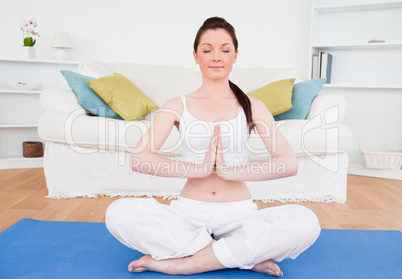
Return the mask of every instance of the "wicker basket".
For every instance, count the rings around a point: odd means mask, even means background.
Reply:
[[[43,148],[43,144],[42,142],[28,141],[27,142],[23,142],[23,156],[26,157],[42,157],[44,153]]]
[[[372,150],[360,148],[363,158],[365,167],[368,168],[381,169],[385,169],[400,170],[402,167],[402,150]]]

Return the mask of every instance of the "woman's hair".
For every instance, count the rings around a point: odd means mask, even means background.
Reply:
[[[200,42],[200,38],[204,32],[211,29],[214,30],[218,29],[222,29],[228,32],[232,39],[234,47],[236,52],[238,48],[238,43],[234,27],[224,19],[219,17],[211,17],[204,21],[203,25],[199,29],[196,35],[194,43],[194,50],[197,54],[197,49]],[[250,100],[248,96],[235,84],[229,80],[229,85],[231,89],[234,93],[238,101],[242,106],[246,116],[247,122],[249,129],[249,134],[255,126],[252,119],[251,106]]]

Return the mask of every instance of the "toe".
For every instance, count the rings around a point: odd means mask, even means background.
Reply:
[[[146,270],[147,269],[143,267],[140,267],[136,268],[132,268],[128,270],[133,273],[138,273],[142,272]]]
[[[128,270],[131,272],[135,267],[134,266],[135,261],[131,262],[128,266]]]

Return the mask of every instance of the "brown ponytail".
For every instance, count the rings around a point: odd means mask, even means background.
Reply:
[[[252,119],[251,105],[249,97],[235,84],[229,80],[229,85],[231,89],[234,93],[238,101],[242,106],[246,116],[247,122],[247,124],[249,128],[249,133],[251,133],[251,132],[255,126]]]
[[[194,43],[194,50],[197,54],[197,50],[202,34],[206,31],[212,29],[214,30],[219,29],[223,29],[228,32],[232,39],[235,50],[236,52],[238,48],[238,43],[234,27],[230,24],[224,19],[219,17],[211,17],[205,21],[198,31]],[[251,105],[249,97],[235,84],[229,81],[229,85],[231,89],[234,93],[238,101],[242,106],[246,116],[247,122],[249,129],[250,134],[255,126],[252,119]]]

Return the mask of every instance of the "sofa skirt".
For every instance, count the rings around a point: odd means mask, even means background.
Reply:
[[[72,198],[76,197],[119,196],[152,196],[170,199],[177,198],[186,181],[186,178],[175,178],[159,177],[141,173],[131,172],[129,165],[131,154],[126,152],[101,150],[76,146],[53,142],[46,142],[44,168],[48,192],[48,198]],[[298,172],[296,176],[267,181],[247,181],[246,183],[254,200],[261,200],[265,202],[279,201],[284,202],[293,202],[308,201],[329,203],[330,202],[344,203],[346,200],[348,157],[347,153],[340,153],[323,156],[312,156],[298,157]],[[171,159],[181,160],[177,157]]]

